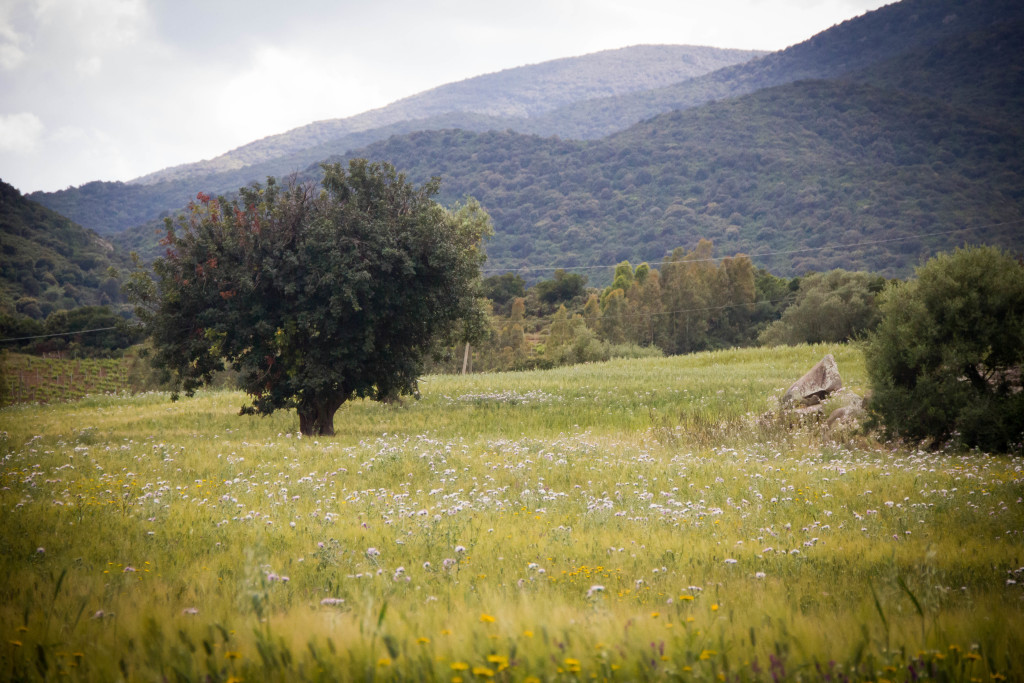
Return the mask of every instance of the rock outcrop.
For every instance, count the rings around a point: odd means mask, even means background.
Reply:
[[[835,359],[830,353],[823,358],[802,377],[789,387],[782,399],[783,406],[794,407],[816,405],[838,390],[842,388],[842,380]]]

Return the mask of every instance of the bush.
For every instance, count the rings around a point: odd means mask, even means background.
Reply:
[[[794,345],[803,343],[846,342],[874,328],[878,320],[877,295],[884,288],[885,280],[881,276],[863,272],[853,272],[837,269],[826,273],[814,273],[802,279],[794,303],[786,309],[780,318],[762,331],[758,340],[764,345]]]
[[[957,438],[965,445],[998,452],[1019,447],[1024,436],[1024,394],[1021,390],[1021,369],[1024,358],[1024,265],[996,247],[964,248],[949,254],[940,254],[918,269],[916,279],[890,287],[881,297],[881,323],[866,345],[866,362],[873,393],[869,408],[890,436],[936,441]]]

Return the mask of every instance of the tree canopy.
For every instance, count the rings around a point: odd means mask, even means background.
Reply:
[[[479,299],[482,238],[491,231],[489,215],[473,199],[449,211],[433,201],[440,184],[436,178],[416,189],[389,164],[352,160],[347,172],[339,165],[325,165],[322,189],[308,183],[282,186],[273,180],[241,189],[236,200],[200,195],[177,221],[167,220],[166,255],[155,262],[156,282],[135,277],[130,288],[154,340],[156,364],[177,389],[192,394],[228,362],[240,373],[240,385],[253,399],[241,412],[265,415],[279,409],[296,408],[304,435],[333,435],[333,417],[339,406],[354,396],[386,401],[414,393],[426,358],[457,338],[472,339],[484,315]]]
[[[880,324],[867,345],[866,358],[873,394],[870,405],[891,436],[938,440],[957,438],[965,444],[994,451],[1020,446],[1024,437],[1024,393],[1020,377],[1024,360],[1024,264],[995,247],[961,249],[935,257],[919,268],[915,279],[889,287],[882,295]]]

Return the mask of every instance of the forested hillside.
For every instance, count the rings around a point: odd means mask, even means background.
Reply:
[[[353,117],[316,122],[279,135],[269,136],[212,159],[162,170],[130,183],[96,182],[51,193],[35,192],[31,198],[103,234],[112,234],[180,208],[200,190],[219,195],[270,176],[285,177],[333,154],[341,154],[391,136],[420,130],[459,129],[481,131],[510,129],[530,132],[535,128],[531,118],[554,108],[589,98],[628,93],[674,83],[759,56],[759,51],[685,46],[652,46],[648,44],[515,68],[442,86]],[[619,130],[639,120],[633,117],[620,123]]]
[[[419,179],[438,173],[446,180],[441,193],[448,202],[472,194],[494,215],[496,234],[489,248],[493,267],[557,266],[568,267],[659,259],[669,250],[710,236],[723,253],[745,252],[780,275],[839,267],[905,276],[927,254],[968,241],[1021,246],[1021,223],[1009,223],[1024,218],[1024,138],[1019,133],[927,99],[853,83],[810,81],[768,89],[745,97],[659,117],[610,138],[592,142],[558,141],[509,133],[425,132],[381,142],[359,152],[367,157],[385,159]]]
[[[542,113],[527,82],[511,82],[518,72],[452,85],[470,108],[473,92],[496,94],[501,81],[529,110],[529,119],[495,119],[484,113],[441,114],[425,123],[405,120],[386,128],[391,137],[372,143],[380,131],[365,131],[251,166],[206,177],[139,185],[96,183],[39,198],[110,232],[132,228],[115,239],[151,257],[155,254],[160,215],[175,212],[199,191],[229,193],[254,180],[302,169],[298,179],[317,179],[317,161],[361,156],[390,161],[418,181],[441,175],[444,202],[475,195],[494,216],[496,233],[488,248],[491,268],[578,267],[660,259],[670,250],[710,237],[722,253],[747,252],[782,276],[839,267],[905,276],[923,257],[965,242],[987,242],[1020,250],[1024,207],[1024,101],[1024,72],[1019,55],[1024,39],[1024,5],[1006,0],[906,0],[844,23],[790,49],[665,88],[579,103]],[[635,120],[666,109],[673,110],[606,137],[589,141],[544,137],[527,131],[568,131],[591,138],[615,121]],[[577,92],[592,92],[596,78]]]
[[[3,255],[0,261],[0,314],[18,314],[37,319],[43,319],[52,312],[86,306],[116,303],[121,300],[119,282],[108,275],[108,268],[127,266],[128,260],[124,253],[95,233],[22,196],[16,189],[0,180],[0,249]]]
[[[894,75],[900,75],[900,85],[927,91],[940,83],[951,70],[944,60],[964,61],[958,53],[965,36],[973,36],[984,45],[988,36],[1002,34],[1024,18],[1024,4],[1013,0],[904,0],[847,21],[790,48],[676,84],[634,94],[590,100],[561,107],[531,121],[529,132],[578,138],[596,138],[623,129],[621,121],[637,121],[670,111],[689,108],[800,80],[857,77],[871,81],[874,75],[892,85]],[[998,64],[1010,64],[1019,76],[1019,44],[1011,42],[1002,42],[1010,51],[995,57]],[[904,56],[896,65],[903,72],[886,66],[873,73],[870,68]],[[911,56],[926,55],[926,59],[915,61]],[[933,48],[939,44],[947,46],[936,53]]]

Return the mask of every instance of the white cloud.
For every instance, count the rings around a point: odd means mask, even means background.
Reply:
[[[37,115],[28,112],[6,115],[0,115],[0,150],[18,154],[27,154],[34,151],[44,131],[44,125]]]
[[[0,69],[7,70],[13,70],[22,64],[25,60],[25,54],[18,45],[10,43],[2,43],[0,46]]]

